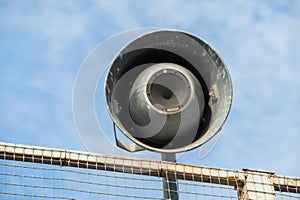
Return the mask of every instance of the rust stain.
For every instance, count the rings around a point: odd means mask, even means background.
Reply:
[[[238,177],[234,176],[228,176],[227,179],[231,180],[235,180],[240,179]]]

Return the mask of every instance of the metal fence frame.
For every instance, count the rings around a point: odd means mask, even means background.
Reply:
[[[300,193],[300,178],[280,176],[270,172],[246,169],[240,170],[231,170],[212,167],[206,167],[195,165],[177,163],[171,162],[150,160],[99,154],[61,149],[24,145],[0,142],[0,159],[27,162],[82,168],[126,173],[149,176],[154,176],[163,177],[168,179],[187,180],[213,184],[218,184],[230,186],[234,186],[238,194],[239,199],[247,200],[250,199],[276,199],[276,192]]]

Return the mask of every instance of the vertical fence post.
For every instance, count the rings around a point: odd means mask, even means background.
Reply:
[[[270,200],[274,200],[276,199],[275,194],[275,189],[272,180],[272,175],[275,173],[270,172],[266,172],[254,170],[243,169],[245,177],[245,182],[242,188],[239,188],[239,199],[242,200],[262,200],[266,199]]]
[[[168,174],[166,174],[166,178],[163,178],[163,195],[164,199],[171,200],[178,200],[178,182],[176,178],[176,176],[173,178],[168,177]],[[162,153],[161,156],[163,161],[167,161],[176,162],[176,154],[174,153]]]

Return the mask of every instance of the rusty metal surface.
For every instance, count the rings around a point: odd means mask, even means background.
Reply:
[[[143,159],[138,159],[127,157],[99,154],[61,149],[24,145],[0,142],[0,159],[35,163],[39,163],[62,166],[109,171],[140,175],[163,177],[170,179],[193,181],[220,185],[233,186],[241,196],[242,191],[247,191],[256,180],[262,180],[260,183],[263,187],[268,186],[272,187],[276,191],[294,193],[300,193],[300,177],[289,177],[277,175],[272,172],[245,169],[241,170],[230,170],[217,168],[163,161],[159,161]],[[264,180],[268,180],[266,184]],[[270,189],[270,195],[272,192]]]
[[[114,171],[120,171],[120,172],[162,177],[175,178],[179,179],[197,181],[209,183],[222,184],[236,186],[244,181],[244,176],[242,171],[234,170],[228,170],[210,167],[205,167],[194,165],[185,164],[163,161],[158,161],[125,157],[91,153],[61,149],[41,147],[24,145],[19,145],[8,143],[0,143],[0,159],[23,161],[24,162],[31,162],[49,164],[63,166],[76,167],[101,170]]]

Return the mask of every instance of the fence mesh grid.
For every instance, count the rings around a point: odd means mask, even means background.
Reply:
[[[84,152],[19,145],[4,143],[0,143],[0,199],[70,199],[68,200],[88,199],[165,199],[164,192],[170,195],[175,192],[173,188],[163,188],[163,182],[172,183],[177,184],[178,199],[259,199],[259,193],[265,196],[261,199],[270,199],[272,195],[278,199],[300,199],[300,180],[294,178],[290,179],[286,177],[274,177],[269,183],[264,180],[267,176],[263,173],[232,170],[228,170],[160,161],[140,160],[131,158],[97,154],[91,154]],[[260,183],[264,188],[259,188]],[[291,179],[291,183],[287,182]],[[257,196],[252,197],[253,194]]]

